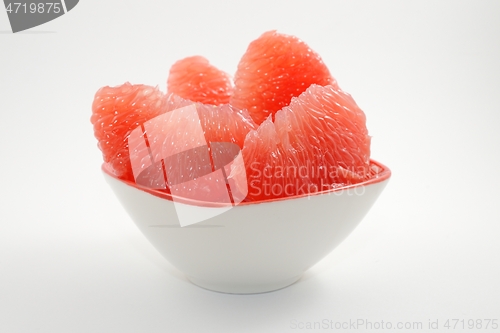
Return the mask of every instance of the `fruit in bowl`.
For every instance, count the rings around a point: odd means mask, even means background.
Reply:
[[[253,41],[240,61],[234,80],[200,56],[186,58],[173,65],[167,83],[167,94],[151,86],[126,84],[116,87],[103,87],[97,92],[92,106],[93,114],[91,120],[105,162],[102,168],[107,181],[126,210],[142,232],[165,258],[187,275],[190,281],[204,288],[228,293],[252,293],[276,290],[295,282],[302,273],[326,255],[346,237],[362,219],[390,179],[390,169],[370,159],[370,144],[365,115],[349,94],[342,91],[319,56],[298,38],[269,31]]]

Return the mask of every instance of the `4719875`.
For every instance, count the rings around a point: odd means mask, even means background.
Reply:
[[[21,2],[17,3],[9,3],[6,8],[6,10],[9,14],[12,13],[25,13],[25,14],[29,13],[33,14],[37,13],[41,14],[46,13],[53,13],[57,14],[61,12],[62,8],[61,7],[61,3],[57,2],[58,3],[38,3]]]

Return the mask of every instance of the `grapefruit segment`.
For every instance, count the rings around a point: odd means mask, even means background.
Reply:
[[[230,202],[227,185],[230,185],[224,166],[229,163],[241,152],[246,134],[250,131],[257,128],[246,111],[238,110],[228,104],[217,106],[198,103],[179,97],[173,93],[165,97],[162,106],[163,113],[145,122],[142,126],[135,129],[130,136],[131,158],[136,183],[149,188],[163,190],[175,196],[210,202]]]
[[[251,43],[240,61],[234,78],[235,84],[233,95],[231,99],[231,104],[240,109],[247,109],[254,120],[258,124],[262,123],[266,118],[289,104],[292,98],[298,96],[312,84],[337,86],[336,82],[318,54],[310,49],[308,45],[296,37],[278,33],[270,30]]]
[[[92,109],[91,123],[93,124],[94,134],[98,142],[98,146],[102,152],[104,162],[108,163],[115,175],[121,179],[134,180],[129,157],[128,138],[132,130],[144,123],[146,121],[160,114],[162,110],[163,93],[157,88],[145,85],[134,85],[128,83],[115,87],[106,86],[98,90],[94,98]]]
[[[232,93],[232,81],[229,75],[210,64],[206,58],[199,56],[191,56],[178,61],[171,67],[167,83],[167,92],[179,95],[180,97],[205,104],[218,105],[229,103],[230,97]]]
[[[225,104],[217,106],[200,103],[195,103],[192,101],[181,97],[175,94],[168,94],[165,100],[165,111],[169,112],[176,109],[190,105],[195,104],[202,127],[204,131],[207,142],[227,142],[237,144],[241,149],[248,132],[257,128],[257,126],[252,119],[246,110],[237,108],[229,104]]]
[[[245,141],[243,152],[246,173],[250,190],[246,199],[251,201],[312,193],[362,181],[368,172],[370,152],[370,137],[366,128],[366,117],[351,96],[334,86],[324,86],[312,85],[297,98],[293,98],[290,105],[277,112],[273,123],[270,116],[256,130],[249,133]],[[232,176],[236,177],[236,171]]]

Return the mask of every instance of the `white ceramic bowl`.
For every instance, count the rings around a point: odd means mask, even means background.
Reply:
[[[104,176],[121,203],[143,234],[167,260],[185,274],[192,283],[207,289],[221,292],[244,294],[266,292],[283,288],[296,282],[304,272],[328,254],[348,236],[367,213],[386,185],[391,175],[390,170],[379,162],[371,161],[376,174],[364,183],[306,196],[280,199],[256,203],[242,203],[214,217],[192,225],[181,227],[175,210],[182,204],[188,209],[197,208],[189,203],[174,203],[171,196],[159,191],[140,188],[136,184],[125,182],[114,177],[103,167]]]

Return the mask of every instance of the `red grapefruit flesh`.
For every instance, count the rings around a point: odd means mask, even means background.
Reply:
[[[171,67],[169,76],[167,82],[167,92],[174,93],[180,97],[205,104],[218,105],[229,103],[230,97],[232,93],[232,81],[229,75],[210,64],[208,60],[200,56],[193,56],[181,60],[177,62]]]
[[[128,82],[120,86],[114,87],[107,86],[98,90],[95,95],[92,107],[92,111],[91,122],[94,128],[94,134],[98,142],[98,146],[102,152],[104,161],[109,164],[114,174],[121,179],[130,180],[134,180],[129,157],[128,141],[128,137],[131,131],[146,121],[162,113],[161,106],[164,95],[157,88],[145,85],[133,85]]]
[[[104,160],[118,178],[134,181],[141,185],[166,191],[182,197],[209,202],[235,202],[227,190],[228,186],[242,199],[248,191],[247,201],[257,201],[312,193],[362,181],[369,175],[370,137],[366,128],[366,117],[351,96],[341,90],[318,55],[297,38],[270,31],[251,43],[238,67],[233,91],[228,75],[212,66],[203,57],[192,57],[181,60],[172,67],[168,81],[169,94],[164,95],[156,88],[128,83],[117,87],[103,87],[97,92],[93,103],[91,120]],[[233,161],[227,153],[237,155],[242,148],[242,155]]]
[[[365,115],[355,102],[352,97],[334,86],[324,86],[312,85],[297,98],[293,98],[290,105],[277,112],[273,123],[270,116],[254,131],[250,132],[245,141],[243,154],[249,189],[247,200],[252,201],[307,194],[363,181],[368,171],[370,152],[370,137],[366,128],[366,120]],[[234,168],[232,177],[238,178],[238,168]]]
[[[203,104],[184,99],[174,94],[169,94],[166,98],[163,105],[164,113],[144,123],[143,127],[136,130],[130,137],[132,150],[131,157],[137,184],[156,189],[162,189],[177,196],[207,202],[231,202],[226,185],[226,176],[222,169],[226,164],[230,163],[239,152],[243,145],[246,134],[257,127],[246,111],[238,110],[231,106],[226,104],[218,106]]]
[[[153,163],[148,164],[148,172],[134,172],[132,165],[139,157],[142,166],[147,164],[145,159],[149,158],[149,152],[156,141],[163,140],[162,145],[167,145],[173,142],[188,142],[193,140],[193,130],[197,125],[201,126],[203,141],[209,148],[211,142],[221,142],[233,144],[242,149],[246,134],[257,127],[246,110],[239,110],[227,104],[217,106],[198,103],[182,98],[174,94],[164,95],[156,88],[144,85],[133,85],[128,83],[115,87],[104,86],[96,93],[92,107],[91,121],[94,126],[94,133],[103,154],[103,158],[116,176],[124,180],[135,181],[149,187],[170,190],[165,185],[161,164],[154,164],[162,159],[153,156]],[[144,127],[145,123],[151,122],[155,119],[180,108],[194,104],[196,112],[196,117],[190,116],[180,123],[166,123],[160,128],[156,128],[150,133],[149,142],[144,141]],[[179,177],[184,176],[190,177],[189,172],[184,172],[189,169],[189,162],[198,165],[195,157],[202,155],[191,156],[184,154],[185,168],[180,165],[170,165],[170,168],[179,169]],[[199,191],[198,199],[208,201],[210,194],[210,187],[202,187],[189,189]],[[134,161],[131,162],[129,139],[134,130],[135,135],[132,139],[135,146],[131,147]],[[196,176],[204,173],[194,171]],[[192,150],[191,155],[200,152]],[[208,148],[204,154],[211,152]]]
[[[262,123],[266,118],[289,104],[292,98],[298,96],[312,84],[337,86],[336,82],[318,54],[311,50],[308,45],[296,37],[282,34],[270,30],[251,43],[240,61],[234,78],[235,84],[233,95],[231,99],[231,104],[240,109],[247,109],[254,120],[258,124]]]
[[[181,97],[175,94],[171,94],[166,96],[165,110],[168,112],[188,105],[195,104],[197,109],[200,122],[204,131],[207,142],[228,142],[237,144],[242,149],[247,133],[257,128],[257,126],[252,119],[246,110],[242,110],[228,104],[225,104],[217,106],[197,103]]]

